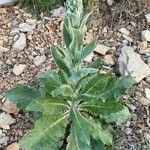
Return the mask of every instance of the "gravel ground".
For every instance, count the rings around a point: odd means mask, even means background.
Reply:
[[[10,114],[9,122],[3,125],[0,124],[0,150],[12,150],[12,147],[18,150],[18,141],[28,129],[32,126],[33,120],[30,114],[18,110],[15,106],[3,97],[3,93],[8,89],[17,84],[24,84],[35,85],[37,72],[55,68],[51,54],[49,48],[51,44],[62,44],[61,30],[62,26],[63,12],[50,17],[43,17],[39,20],[37,20],[25,10],[15,6],[16,7],[4,8],[0,8],[0,80],[0,102],[1,106],[0,113],[7,117],[6,114]],[[87,64],[96,57],[100,57],[104,63],[102,67],[103,71],[112,68],[117,75],[119,73],[118,69],[117,60],[119,56],[119,50],[126,45],[133,47],[140,55],[146,65],[150,67],[150,51],[141,54],[139,44],[142,42],[141,37],[141,32],[146,29],[148,30],[150,26],[147,22],[144,15],[134,19],[129,18],[116,21],[116,25],[106,25],[109,18],[107,12],[105,17],[103,14],[103,18],[106,20],[102,27],[92,27],[88,29],[85,39],[88,43],[94,36],[98,36],[98,45],[108,46],[106,52],[96,52],[85,60]],[[150,76],[147,76],[134,86],[123,98],[124,101],[131,111],[133,117],[127,123],[114,128],[116,133],[120,133],[116,137],[115,148],[118,150],[150,150],[150,123],[149,119],[150,115],[149,112],[150,100],[146,93],[146,89],[150,89]],[[131,33],[127,36],[122,36],[126,33],[121,33],[118,29],[124,28]],[[150,43],[148,40],[146,47],[146,49],[150,48]],[[150,9],[145,9],[145,13],[150,13]],[[19,45],[15,44],[20,38]]]

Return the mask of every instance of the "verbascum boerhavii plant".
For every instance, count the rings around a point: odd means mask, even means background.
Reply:
[[[93,39],[88,45],[84,40],[86,25],[87,20],[90,14],[83,15],[83,9],[82,0],[68,0],[66,4],[66,11],[63,26],[63,34],[64,46],[62,47],[55,45],[51,45],[51,51],[56,64],[60,70],[51,70],[44,72],[40,72],[37,77],[39,83],[38,88],[31,87],[27,85],[19,85],[5,92],[6,98],[17,104],[18,107],[25,111],[42,113],[35,123],[34,128],[28,131],[19,142],[20,148],[27,148],[33,150],[57,150],[61,149],[72,150],[103,150],[105,147],[113,144],[113,136],[107,125],[109,123],[114,123],[118,125],[124,122],[130,118],[130,113],[127,107],[123,106],[120,101],[121,95],[133,85],[134,81],[131,77],[115,77],[110,71],[104,74],[98,72],[100,62],[99,58],[87,67],[80,67],[86,57],[92,52],[96,44],[96,39]]]

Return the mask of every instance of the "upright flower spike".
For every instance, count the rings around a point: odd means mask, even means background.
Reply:
[[[83,11],[83,4],[82,0],[67,0],[66,3],[65,7],[66,5],[66,11],[70,13],[74,13],[75,14],[79,17],[82,15]]]

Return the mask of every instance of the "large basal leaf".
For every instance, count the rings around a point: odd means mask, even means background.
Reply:
[[[103,129],[100,124],[99,122],[95,122],[92,118],[88,118],[88,119],[83,116],[79,111],[75,110],[74,109],[71,113],[72,129],[75,134],[74,136],[79,139],[84,143],[88,145],[92,145],[90,143],[90,136],[94,136],[92,137],[100,139],[103,143],[107,145],[111,145],[112,143],[112,136],[109,131]]]
[[[35,99],[40,96],[40,92],[36,89],[32,87],[25,85],[19,85],[5,92],[5,94],[4,94],[7,99],[13,102],[20,108],[24,110],[28,104],[32,102]]]
[[[92,150],[106,150],[105,147],[105,146],[98,138],[96,139],[92,137],[91,138],[91,144]]]
[[[104,92],[102,92],[104,93],[99,96],[102,96],[104,98],[110,100],[108,99],[112,100],[110,99],[115,99],[119,97],[127,91],[135,82],[135,80],[131,77],[123,76],[125,77],[115,78],[111,78],[108,83],[106,87]]]
[[[115,113],[111,113],[110,115],[103,116],[103,117],[107,123],[116,123],[117,125],[121,125],[120,124],[125,122],[131,118],[131,115],[127,107],[123,107],[125,108],[120,111]]]
[[[121,95],[125,93],[125,91],[129,89],[134,83],[134,81],[132,77],[128,77],[112,78],[111,77],[109,74],[103,74],[105,75],[98,74],[100,75],[95,75],[95,77],[91,78],[85,85],[82,91],[80,92],[83,93],[81,96],[83,99],[99,99],[112,100],[116,99],[121,96]]]
[[[59,68],[63,70],[69,75],[70,74],[69,69],[65,62],[64,61],[59,55],[57,51],[57,47],[55,46],[51,46],[51,49],[53,57],[55,61],[55,62]]]
[[[93,150],[95,149],[91,149],[91,145],[86,145],[88,144],[84,143],[78,138],[77,137],[76,133],[72,130],[71,129],[71,133],[68,138],[67,142],[68,142],[66,150]]]
[[[78,139],[82,141],[84,143],[88,145],[90,145],[90,129],[89,124],[88,126],[85,120],[84,120],[79,112],[73,109],[72,109],[70,117],[71,117],[72,125],[73,133],[75,134],[74,136]]]
[[[97,39],[96,38],[92,40],[89,44],[85,45],[82,51],[81,52],[80,59],[79,57],[79,62],[80,62],[86,58],[87,56],[91,54],[91,53],[94,49],[96,45]]]
[[[84,98],[84,96],[87,97],[89,96],[90,98],[90,96],[94,98],[94,97],[98,99],[99,95],[103,93],[105,88],[107,85],[108,81],[110,77],[109,74],[95,74],[89,78],[87,78],[87,80],[83,84],[81,92],[81,94]]]
[[[53,90],[51,94],[52,94],[53,97],[63,96],[64,97],[73,97],[73,93],[74,95],[72,88],[68,85],[63,84],[61,85],[54,90]]]
[[[99,102],[90,102],[82,103],[79,107],[83,110],[89,111],[90,112],[94,114],[103,115],[110,115],[111,113],[115,113],[122,110],[124,108],[119,102],[113,101],[104,101],[106,102],[101,101]]]
[[[41,72],[37,75],[37,77],[39,81],[40,86],[42,89],[43,90],[47,93],[51,94],[51,90],[52,91],[58,87],[61,83],[61,79],[60,81],[59,76],[55,71],[51,70],[47,70],[49,71]]]
[[[51,92],[57,88],[60,84],[61,83],[57,80],[52,79],[54,78],[41,78],[39,79],[41,88],[47,93],[51,94]]]
[[[42,97],[40,97],[36,99],[27,106],[26,110],[29,111],[36,111],[41,112],[46,115],[51,114],[61,114],[68,110],[69,108],[68,103],[65,101],[61,99],[55,98],[54,98],[50,95],[46,95]]]
[[[58,150],[62,143],[60,140],[62,138],[63,138],[65,131],[65,127],[66,129],[68,115],[63,116],[59,115],[49,115],[47,116],[43,116],[38,120],[36,121],[34,129],[31,130],[26,133],[23,137],[19,143],[20,147],[23,148],[28,148],[32,150]]]

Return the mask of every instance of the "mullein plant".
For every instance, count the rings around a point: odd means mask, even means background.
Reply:
[[[54,45],[51,46],[51,51],[56,64],[58,67],[58,71],[54,70],[49,70],[45,72],[41,72],[37,75],[38,83],[38,89],[27,85],[19,85],[5,92],[6,98],[15,103],[20,108],[25,111],[34,112],[38,112],[42,113],[35,123],[34,128],[28,131],[19,142],[20,148],[28,148],[32,150],[57,150],[61,149],[72,150],[103,150],[107,146],[113,145],[113,136],[107,125],[112,123],[118,125],[128,120],[131,116],[127,107],[123,106],[119,100],[121,99],[121,95],[134,84],[134,80],[130,77],[115,77],[110,71],[104,74],[98,72],[100,60],[96,60],[86,67],[81,66],[84,60],[93,50],[96,44],[96,37],[89,44],[85,43],[84,39],[86,28],[86,23],[90,14],[83,15],[83,9],[82,0],[68,0],[66,4],[66,11],[63,23],[63,34],[64,46],[62,47]]]

